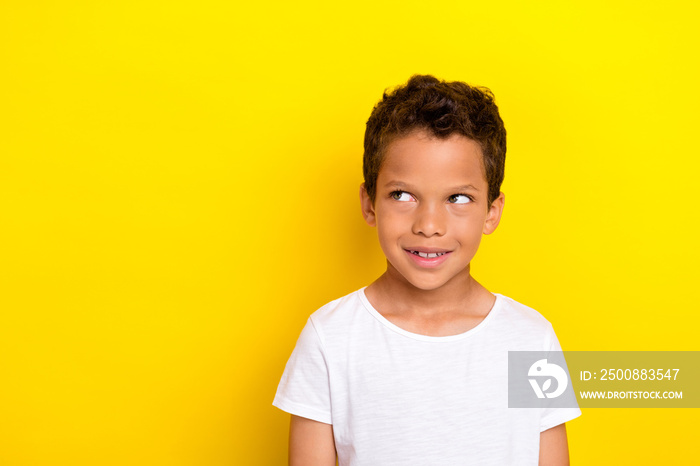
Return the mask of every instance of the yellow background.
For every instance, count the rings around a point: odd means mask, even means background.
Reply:
[[[494,91],[509,133],[505,214],[499,230],[483,242],[473,272],[487,287],[536,308],[553,323],[565,350],[697,350],[698,191],[698,9],[695,2],[666,1],[506,2],[232,2],[228,1],[2,2],[0,8],[0,463],[4,465],[272,465],[286,462],[287,415],[270,406],[279,378],[307,316],[322,304],[370,283],[384,268],[373,230],[363,224],[358,203],[364,123],[383,90],[421,72],[487,86]],[[574,464],[688,464],[697,458],[697,410],[588,410],[568,427]]]

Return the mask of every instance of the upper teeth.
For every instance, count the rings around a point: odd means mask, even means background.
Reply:
[[[417,251],[412,251],[413,254],[418,255],[421,257],[426,258],[433,258],[438,257],[445,254],[444,252],[442,253],[425,253]]]

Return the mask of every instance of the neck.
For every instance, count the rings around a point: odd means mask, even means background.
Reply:
[[[368,291],[376,296],[378,301],[395,310],[410,313],[428,315],[433,315],[445,312],[451,312],[457,309],[472,308],[480,299],[484,299],[484,294],[491,294],[470,275],[470,266],[466,268],[464,272],[454,277],[448,282],[437,288],[431,289],[422,289],[413,285],[388,263],[387,271],[368,287]]]

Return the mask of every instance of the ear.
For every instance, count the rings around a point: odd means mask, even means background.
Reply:
[[[505,193],[501,192],[498,197],[494,200],[489,209],[485,222],[483,230],[483,234],[487,235],[493,233],[496,229],[500,222],[504,206],[505,198],[504,194]]]
[[[376,217],[373,204],[365,188],[365,184],[363,182],[360,186],[360,198],[362,213],[364,219],[369,226],[376,227]]]

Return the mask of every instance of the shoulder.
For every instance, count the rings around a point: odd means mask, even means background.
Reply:
[[[501,301],[501,311],[503,316],[509,320],[516,321],[523,324],[544,327],[551,327],[550,322],[538,311],[509,297],[503,295],[497,294],[498,297]]]
[[[355,327],[364,320],[365,315],[363,299],[363,289],[359,289],[342,297],[327,303],[310,315],[309,321],[321,338],[335,335],[346,334],[350,328]]]
[[[348,340],[347,329],[351,327],[352,316],[359,314],[355,309],[359,300],[357,293],[363,290],[359,290],[337,299],[326,304],[313,313],[307,320],[298,338],[291,360],[304,360],[308,364],[320,366],[324,360],[336,350],[338,346],[342,346]]]
[[[357,309],[362,307],[361,295],[363,288],[352,292],[344,296],[327,303],[311,314],[310,319],[316,323],[323,324],[348,317]]]
[[[497,294],[499,302],[499,307],[497,317],[498,327],[507,333],[518,336],[540,340],[547,342],[551,339],[554,333],[552,325],[540,312],[513,299],[503,295]]]

